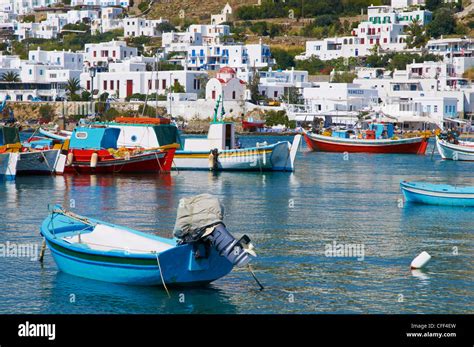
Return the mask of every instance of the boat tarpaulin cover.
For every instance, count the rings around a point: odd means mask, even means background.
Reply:
[[[0,145],[14,144],[20,142],[19,132],[17,128],[15,127],[0,127]]]
[[[176,238],[183,238],[188,235],[192,235],[197,231],[201,230],[206,227],[219,222],[222,222],[224,213],[224,208],[219,199],[213,195],[207,194],[202,194],[187,198],[182,198],[179,203],[176,222],[173,233]]]
[[[161,125],[153,127],[158,141],[159,146],[163,146],[176,143],[181,144],[180,141],[180,137],[179,132],[177,127],[173,125]]]

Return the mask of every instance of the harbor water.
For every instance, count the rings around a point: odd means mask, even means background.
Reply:
[[[442,161],[437,153],[432,156],[432,141],[425,156],[406,155],[319,153],[309,152],[304,144],[298,154],[295,173],[179,171],[169,175],[49,176],[17,177],[16,182],[0,183],[0,243],[4,251],[0,260],[0,313],[157,313],[315,313],[474,313],[474,209],[404,204],[399,186],[400,180],[421,181],[459,185],[474,185],[474,163]],[[225,224],[235,236],[249,235],[259,255],[251,265],[265,289],[261,292],[246,268],[235,269],[227,276],[203,288],[172,288],[170,299],[162,288],[125,286],[84,279],[59,272],[48,249],[43,266],[34,258],[12,256],[5,250],[11,244],[42,246],[38,228],[48,212],[47,204],[59,203],[77,213],[171,238],[179,198],[209,192],[220,197],[225,207]],[[410,262],[423,251],[427,251],[433,258],[421,271],[410,271]],[[292,138],[247,136],[240,139],[245,146],[264,141],[273,142]],[[353,249],[353,253],[333,251]]]

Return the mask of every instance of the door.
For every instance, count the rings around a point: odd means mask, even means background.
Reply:
[[[133,80],[127,80],[126,89],[126,96],[128,97],[132,95],[133,93]]]

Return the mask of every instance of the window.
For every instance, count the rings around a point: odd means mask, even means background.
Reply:
[[[436,105],[434,105],[434,112],[437,113],[438,111],[438,106]]]
[[[114,82],[112,79],[110,82],[110,90],[114,90]]]
[[[234,90],[232,93],[232,99],[236,99],[236,93]]]
[[[97,51],[93,51],[93,56],[94,58],[97,57]]]
[[[87,84],[86,88],[88,89],[86,90],[90,90],[91,86],[91,82],[89,79],[86,84]]]
[[[162,79],[162,89],[166,89],[167,86],[166,79]]]
[[[274,91],[274,98],[277,98],[278,96],[278,91]]]
[[[107,82],[105,79],[103,82],[103,89],[106,90],[107,90]]]

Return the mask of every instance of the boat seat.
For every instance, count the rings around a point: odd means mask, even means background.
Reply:
[[[174,247],[174,246],[158,240],[154,240],[144,236],[138,235],[127,230],[102,224],[97,224],[91,232],[81,233],[79,242],[79,235],[68,236],[63,238],[64,241],[72,244],[79,243],[87,245],[90,249],[104,251],[111,251],[115,250],[122,251],[127,251],[131,253],[141,253],[143,254],[156,252],[160,253]]]

